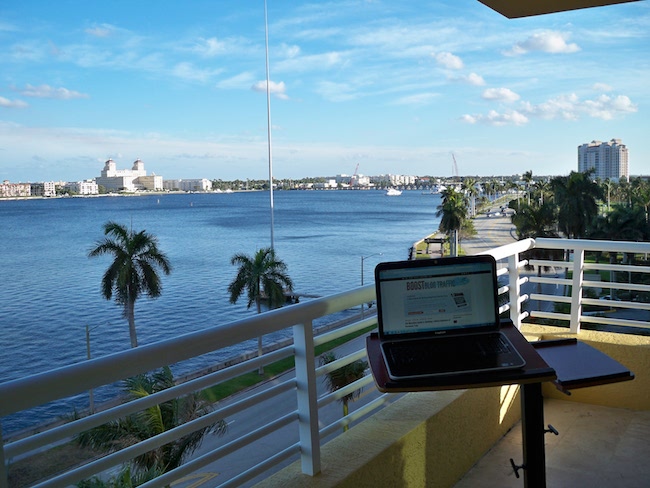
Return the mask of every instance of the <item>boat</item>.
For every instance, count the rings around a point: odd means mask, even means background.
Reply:
[[[431,189],[427,192],[422,192],[423,195],[438,195],[442,193],[442,191],[446,190],[447,188],[443,185],[436,185],[435,187]]]
[[[402,191],[394,188],[388,188],[387,192],[386,193],[387,196],[398,196],[402,194]]]

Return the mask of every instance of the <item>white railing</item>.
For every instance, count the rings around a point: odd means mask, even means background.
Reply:
[[[265,389],[256,390],[233,403],[218,404],[213,413],[49,479],[36,486],[63,487],[118,467],[138,455],[177,439],[191,432],[267,401],[280,402],[281,395],[293,395],[295,408],[289,407],[276,418],[231,440],[210,446],[178,468],[146,484],[147,487],[162,487],[207,467],[226,456],[256,444],[260,439],[289,425],[294,425],[298,440],[263,456],[259,461],[218,486],[237,486],[290,459],[300,458],[303,472],[312,475],[320,472],[320,446],[323,439],[383,405],[388,396],[376,394],[376,398],[347,415],[321,427],[319,421],[323,408],[359,388],[373,389],[373,382],[368,373],[355,383],[333,393],[318,393],[319,378],[339,367],[365,357],[365,348],[362,344],[354,351],[330,364],[318,367],[315,349],[318,345],[376,324],[376,318],[368,317],[348,326],[314,337],[313,323],[317,319],[370,302],[375,298],[373,285],[295,305],[224,325],[13,381],[0,384],[0,418],[50,402],[56,401],[168,365],[288,328],[293,329],[293,344],[248,361],[200,377],[155,394],[108,409],[27,437],[6,442],[0,452],[0,488],[8,488],[7,465],[30,454],[70,440],[79,433],[168,400],[210,387],[283,358],[295,355],[295,373]],[[505,297],[500,312],[507,312],[518,328],[526,317],[567,321],[574,332],[578,332],[581,322],[648,328],[649,324],[642,320],[606,318],[582,313],[583,305],[602,305],[603,300],[583,297],[583,289],[598,287],[635,293],[639,296],[650,293],[650,285],[633,283],[600,282],[584,279],[584,270],[599,270],[650,275],[650,267],[615,263],[598,264],[585,262],[585,252],[650,253],[650,243],[613,242],[555,239],[528,239],[487,251],[498,260],[500,281],[505,281],[498,292]],[[519,254],[535,248],[571,250],[572,260],[522,260]],[[526,270],[527,265],[572,270],[572,278],[562,278],[546,272],[540,277]],[[533,301],[550,304],[565,303],[570,305],[570,313],[539,310],[523,310]],[[607,304],[626,310],[649,311],[648,302],[610,300]],[[555,286],[558,293],[522,293],[522,287]],[[569,297],[559,293],[565,286],[573,291]]]

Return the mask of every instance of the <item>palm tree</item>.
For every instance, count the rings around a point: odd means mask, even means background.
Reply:
[[[522,176],[522,178],[525,183],[525,187],[528,199],[528,205],[530,205],[530,192],[531,182],[533,182],[533,174],[532,170],[530,170],[525,172]]]
[[[462,189],[465,193],[465,195],[469,198],[470,202],[470,216],[474,218],[476,211],[476,197],[479,193],[476,186],[478,181],[476,178],[470,177],[464,177],[462,184]]]
[[[450,243],[450,254],[455,257],[458,253],[458,236],[459,232],[462,227],[464,222],[467,218],[467,202],[463,194],[459,193],[454,187],[449,187],[442,191],[442,202],[437,208],[436,216],[441,218],[439,230],[446,233],[451,236]]]
[[[603,190],[596,182],[591,179],[591,172],[578,173],[572,171],[568,177],[555,177],[551,182],[555,195],[555,201],[559,208],[558,220],[560,230],[569,238],[581,238],[585,236],[588,229],[598,214],[598,201],[603,199]]]
[[[153,299],[161,295],[162,289],[161,280],[157,270],[159,267],[167,276],[171,271],[171,266],[166,255],[158,249],[157,238],[143,230],[138,233],[110,220],[104,226],[105,239],[97,242],[95,246],[89,253],[89,258],[108,254],[113,256],[113,261],[102,277],[102,294],[108,301],[115,295],[115,302],[125,308],[123,313],[129,324],[131,347],[138,347],[134,315],[136,301],[143,293]]]
[[[364,376],[365,371],[368,367],[368,362],[361,360],[357,360],[327,374],[324,379],[330,392],[334,392],[360,379]],[[349,402],[357,399],[360,395],[362,389],[359,389],[345,395],[339,400],[343,405],[343,417],[347,416],[349,412]],[[333,362],[337,359],[336,354],[332,351],[320,355],[320,362],[321,366]],[[349,430],[346,424],[344,431]]]
[[[230,295],[230,303],[235,304],[245,291],[248,299],[247,308],[256,305],[257,313],[261,313],[261,304],[264,299],[268,301],[269,308],[277,308],[285,302],[285,290],[292,291],[293,283],[287,272],[287,267],[285,263],[277,258],[273,249],[269,247],[258,250],[253,258],[243,254],[237,254],[232,257],[231,264],[239,266],[237,274],[227,288]],[[262,338],[261,335],[258,339],[258,355],[262,356]],[[264,370],[260,368],[260,375]]]
[[[133,445],[196,419],[212,411],[212,406],[198,391],[184,397],[172,399],[146,409],[79,434],[76,440],[81,447],[88,447],[106,452],[113,452]],[[130,465],[126,466],[123,473],[129,474],[129,479],[134,475],[143,475],[147,478],[167,472],[176,468],[201,445],[204,437],[210,432],[222,436],[228,430],[225,420],[219,420],[181,438],[134,458]],[[175,382],[170,368],[167,366],[150,374],[142,374],[124,381],[124,390],[130,399],[142,398],[174,386]]]

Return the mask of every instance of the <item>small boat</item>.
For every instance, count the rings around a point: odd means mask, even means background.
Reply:
[[[394,188],[389,188],[386,193],[387,196],[398,196],[402,194],[402,191]]]

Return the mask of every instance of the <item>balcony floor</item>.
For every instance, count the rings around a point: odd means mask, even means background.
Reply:
[[[552,424],[559,432],[559,436],[546,433],[546,468],[547,486],[555,488],[591,486],[599,486],[611,488],[647,488],[650,474],[650,411],[635,411],[557,400],[545,400],[545,425]],[[522,463],[521,423],[519,423],[496,445],[456,484],[454,488],[496,488],[523,487],[523,472],[518,480],[515,476],[508,460],[512,457],[517,465]]]

